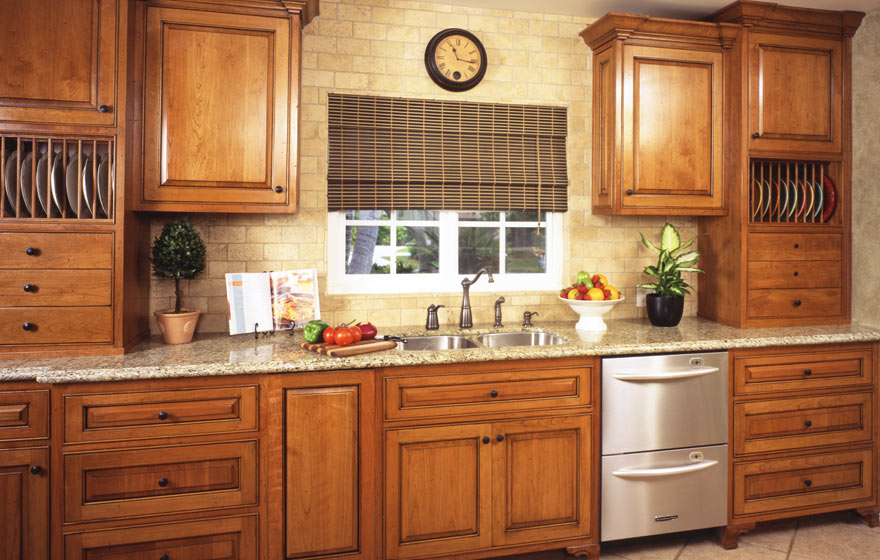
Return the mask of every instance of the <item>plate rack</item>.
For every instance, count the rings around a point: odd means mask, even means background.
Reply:
[[[76,137],[27,135],[0,135],[0,220],[40,221],[55,220],[86,222],[108,222],[114,219],[116,200],[116,182],[115,177],[116,155],[114,138],[104,137]]]
[[[786,224],[824,224],[832,222],[839,203],[840,194],[832,177],[831,164],[823,162],[787,161],[752,160],[750,164],[749,177],[749,223]]]

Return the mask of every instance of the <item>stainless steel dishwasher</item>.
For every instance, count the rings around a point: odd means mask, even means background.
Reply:
[[[727,520],[728,352],[608,358],[602,360],[602,455],[601,540],[606,541],[725,525]]]

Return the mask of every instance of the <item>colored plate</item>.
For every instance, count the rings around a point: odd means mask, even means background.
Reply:
[[[67,198],[74,218],[79,216],[79,210],[77,201],[78,197],[79,174],[78,159],[74,153],[73,156],[69,158],[66,173],[66,182],[65,180]]]
[[[754,180],[755,185],[757,188],[753,186],[753,190],[757,192],[757,202],[756,204],[753,197],[753,208],[752,217],[753,221],[758,216],[761,211],[763,204],[763,190],[760,184],[757,180]]]
[[[60,153],[56,153],[53,159],[51,178],[51,192],[54,203],[60,214],[64,213],[64,209],[66,202],[64,187],[64,180],[63,155]]]
[[[779,217],[779,221],[783,221],[787,216],[787,211],[789,200],[789,190],[787,182],[785,180],[779,179],[777,183],[777,188],[780,193],[780,197],[783,201],[780,203],[780,207],[778,215]]]
[[[104,217],[109,217],[109,208],[110,198],[108,170],[109,166],[109,155],[105,154],[101,159],[97,170],[98,180],[98,188],[97,193],[101,211],[102,209]]]
[[[83,198],[87,208],[87,217],[91,217],[93,210],[93,205],[97,202],[94,200],[95,196],[95,189],[92,165],[93,163],[91,156],[87,156],[83,164],[82,190]]]
[[[33,159],[33,152],[27,154],[21,165],[20,185],[20,189],[22,200],[26,209],[29,214],[33,214],[33,210],[31,207],[31,197],[33,186],[33,175],[31,167],[31,163]]]
[[[788,214],[788,218],[792,218],[796,211],[798,203],[798,190],[796,182],[792,178],[788,184],[791,191],[791,197],[792,201],[790,205]]]
[[[814,180],[813,185],[814,190],[818,198],[818,202],[815,204],[813,215],[814,221],[818,221],[820,215],[822,214],[824,201],[823,190],[822,183],[818,180]]]
[[[49,205],[48,180],[50,163],[51,159],[49,153],[43,153],[40,157],[36,167],[36,179],[37,199],[44,213],[48,212]]]
[[[836,207],[837,195],[836,189],[832,180],[827,175],[823,177],[824,191],[825,207],[823,215],[823,222],[827,222],[833,215]]]
[[[18,152],[15,149],[7,159],[5,170],[5,190],[9,209],[8,216],[14,216],[16,200],[16,160]]]
[[[762,213],[762,218],[769,216],[772,205],[772,190],[770,186],[769,180],[765,179],[764,182],[764,207]]]

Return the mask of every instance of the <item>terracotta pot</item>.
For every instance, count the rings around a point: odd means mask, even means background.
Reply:
[[[193,336],[198,321],[200,310],[184,310],[180,313],[174,313],[173,309],[159,310],[154,313],[158,321],[159,327],[166,344],[180,344],[190,342]]]
[[[647,313],[650,321],[654,326],[667,327],[673,327],[678,325],[682,317],[684,301],[684,297],[680,296],[661,297],[656,294],[648,294],[646,302]]]

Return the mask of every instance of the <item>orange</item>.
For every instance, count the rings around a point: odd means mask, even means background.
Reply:
[[[578,294],[580,293],[578,289],[574,289],[570,290],[567,297],[571,300],[577,299]]]
[[[597,301],[604,300],[605,297],[602,289],[593,287],[587,292],[586,297],[593,301]]]
[[[605,275],[601,274],[596,274],[599,278],[600,283],[604,286],[608,287],[608,281]]]
[[[614,287],[609,285],[605,289],[609,291],[610,295],[609,300],[616,300],[620,298],[620,295],[618,290]]]

